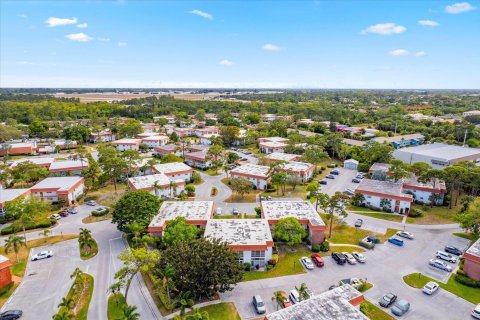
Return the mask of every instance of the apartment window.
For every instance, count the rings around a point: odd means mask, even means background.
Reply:
[[[265,261],[265,251],[252,251],[251,254],[251,258],[252,264],[256,264],[257,262],[261,262]]]
[[[238,262],[240,263],[244,263],[244,256],[243,251],[239,251],[238,254]]]
[[[367,195],[366,197],[367,199],[371,199],[372,197]]]

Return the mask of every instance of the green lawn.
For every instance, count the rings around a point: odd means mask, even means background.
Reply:
[[[83,247],[85,248],[80,248],[80,256],[82,260],[87,260],[92,258],[98,254],[98,246],[96,241],[92,237],[93,243],[92,241],[92,246],[89,248]]]
[[[446,224],[455,222],[453,218],[454,218],[455,213],[459,211],[459,207],[454,207],[450,210],[448,206],[435,206],[433,207],[414,204],[411,207],[420,210],[421,210],[425,213],[422,217],[412,218],[407,221],[408,223],[421,224]]]
[[[230,302],[224,302],[215,304],[200,308],[199,307],[200,312],[205,311],[209,314],[209,320],[239,320],[241,319],[234,304]]]
[[[118,293],[114,295],[110,295],[108,299],[108,320],[115,320],[122,319],[123,317],[123,307],[125,304],[125,300],[123,294],[119,293]]]
[[[479,239],[480,237],[480,233],[476,234],[470,233],[461,232],[459,233],[453,233],[453,235],[467,239],[473,242]]]
[[[197,170],[200,172],[207,174],[211,176],[217,176],[223,173],[224,171],[223,167],[219,167],[216,169],[210,168],[206,170]]]
[[[360,306],[360,311],[368,317],[373,320],[391,320],[395,319],[387,313],[378,307],[374,304],[368,301],[364,301]]]
[[[88,216],[82,219],[82,223],[86,223],[84,224],[99,222],[112,219],[112,213],[110,212],[105,215],[96,217],[94,216]]]
[[[353,206],[349,206],[348,205],[347,210],[354,212],[356,214],[362,215],[375,218],[389,221],[402,222],[403,216],[391,214],[379,213],[367,208]]]
[[[117,202],[126,191],[128,185],[121,183],[117,183],[117,191],[115,191],[114,186],[111,184],[97,190],[89,191],[86,195],[86,197],[94,199],[97,203],[104,206],[111,207]]]
[[[306,196],[306,185],[299,185],[295,187],[295,191],[291,186],[286,186],[286,191],[284,195],[282,195],[282,191],[280,190],[272,192],[264,192],[261,194],[262,196],[281,197],[294,197],[304,199]]]
[[[480,291],[478,288],[474,288],[466,286],[454,280],[454,275],[451,275],[447,283],[445,284],[429,277],[423,275],[419,273],[413,273],[403,277],[404,281],[409,285],[415,288],[422,288],[426,283],[430,281],[434,281],[439,284],[441,288],[454,294],[472,303],[476,304],[480,303]]]

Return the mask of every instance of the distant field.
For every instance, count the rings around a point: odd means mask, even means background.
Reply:
[[[55,95],[56,97],[73,98],[79,98],[81,102],[85,102],[86,103],[90,102],[107,101],[126,100],[138,98],[142,98],[154,96],[160,96],[168,94],[119,94],[111,93],[107,94],[97,93],[86,93],[82,94],[67,94]],[[190,100],[201,100],[214,98],[218,94],[193,94],[183,93],[181,94],[173,94],[169,95],[177,99]]]

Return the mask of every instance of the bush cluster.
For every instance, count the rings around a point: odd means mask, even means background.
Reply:
[[[55,219],[44,219],[46,220],[41,220],[40,222],[27,225],[26,224],[25,230],[39,229],[48,228],[57,223]],[[7,235],[23,231],[23,228],[20,226],[16,226],[12,225],[4,228],[0,231],[1,235]]]

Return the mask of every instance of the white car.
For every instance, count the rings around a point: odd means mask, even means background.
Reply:
[[[365,263],[366,261],[366,259],[364,255],[360,253],[356,252],[352,252],[352,256],[360,263]]]
[[[436,282],[430,281],[423,287],[422,291],[427,294],[430,295],[431,295],[439,289],[439,286]]]
[[[301,301],[299,293],[296,289],[292,289],[290,292],[289,296],[291,301],[292,301],[293,304],[296,304],[300,302]]]
[[[412,233],[405,231],[399,231],[395,234],[398,236],[413,240],[414,239],[414,235]]]
[[[452,263],[456,263],[457,259],[457,258],[445,252],[441,251],[437,251],[436,254],[436,258],[438,258]]]
[[[314,269],[314,265],[311,259],[307,257],[302,257],[301,260],[302,264],[306,267],[305,268],[310,270]]]
[[[31,260],[34,261],[35,261],[48,258],[53,257],[53,251],[49,250],[47,251],[43,251],[36,254],[32,256]]]
[[[97,205],[96,201],[92,200],[88,201],[85,203],[90,206],[96,206]]]
[[[216,214],[217,215],[221,215],[222,213],[222,212],[221,208],[217,208],[216,211],[215,215]]]
[[[49,216],[50,219],[54,219],[59,220],[61,219],[61,216],[58,214],[53,214]]]
[[[471,315],[472,317],[476,319],[480,319],[480,304],[479,304],[472,310]]]
[[[342,253],[346,258],[348,263],[352,265],[357,263],[357,261],[352,254],[351,254],[347,252],[342,252]]]
[[[447,265],[445,262],[435,259],[431,259],[429,262],[430,265],[436,268],[449,272],[453,271],[452,270],[451,266]]]

